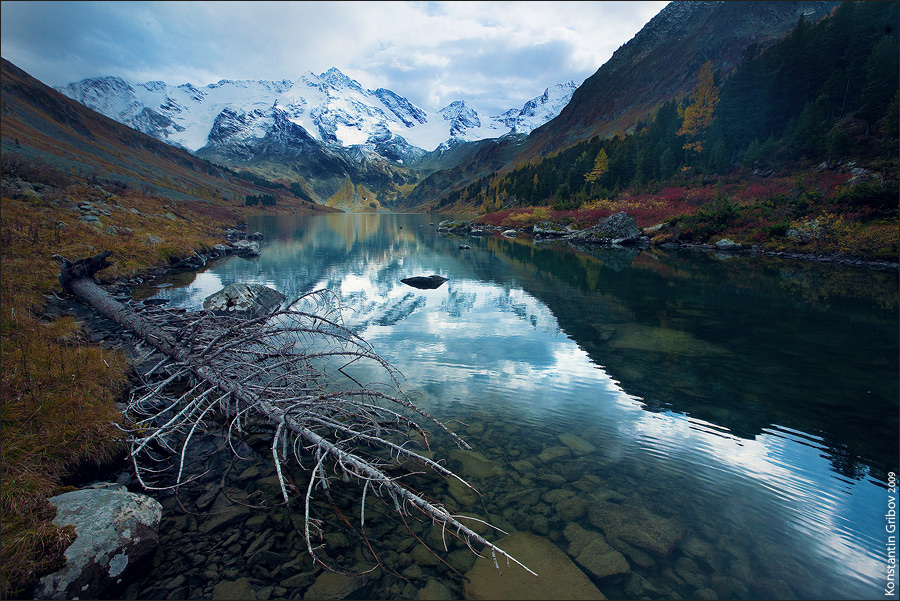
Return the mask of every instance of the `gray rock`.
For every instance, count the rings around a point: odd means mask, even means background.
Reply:
[[[57,514],[53,523],[59,526],[74,525],[77,538],[65,551],[66,567],[40,579],[34,591],[35,599],[105,598],[109,591],[120,584],[138,567],[154,554],[158,546],[158,532],[162,508],[157,501],[143,495],[106,489],[83,489],[49,498],[50,503],[57,507]]]
[[[717,241],[715,245],[717,250],[733,251],[740,250],[744,247],[739,243],[737,243],[729,239],[725,238]]]
[[[244,256],[258,256],[260,253],[260,246],[258,242],[253,242],[246,240],[238,240],[231,245],[237,250],[237,252]]]
[[[228,286],[222,290],[206,298],[203,305],[205,310],[230,313],[247,313],[254,316],[261,316],[269,313],[278,307],[286,300],[285,296],[276,290],[259,284],[240,284],[236,283]]]
[[[418,591],[416,597],[417,601],[436,600],[452,600],[457,598],[447,587],[436,580],[431,579],[427,582],[426,586]]]
[[[514,237],[518,236],[518,231],[514,229],[509,229],[502,232],[502,235],[506,237]]]
[[[532,231],[535,235],[539,235],[543,237],[559,237],[570,233],[570,229],[563,225],[545,220],[537,223],[533,226]]]
[[[579,242],[589,242],[607,244],[621,244],[637,242],[641,236],[640,231],[634,218],[624,212],[620,212],[599,221],[595,226],[570,234],[567,239]]]
[[[596,578],[601,579],[613,576],[627,575],[631,572],[629,564],[623,555],[608,544],[600,534],[594,534],[575,559],[576,562]]]
[[[468,232],[471,228],[473,224],[469,221],[445,220],[438,224],[438,232],[455,233],[463,233]]]

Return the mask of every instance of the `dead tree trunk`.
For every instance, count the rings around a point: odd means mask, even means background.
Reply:
[[[173,488],[183,483],[184,456],[198,427],[212,415],[223,414],[230,421],[229,433],[240,433],[250,418],[263,419],[274,428],[270,450],[287,507],[302,494],[288,483],[282,469],[291,453],[314,458],[304,502],[304,533],[309,554],[322,565],[313,544],[317,521],[311,514],[311,501],[317,489],[330,496],[328,471],[362,486],[360,531],[364,533],[366,492],[374,493],[403,518],[414,510],[455,534],[473,550],[476,543],[489,550],[498,568],[497,553],[522,566],[518,561],[462,523],[459,515],[411,490],[394,471],[400,462],[418,462],[444,477],[462,479],[432,459],[410,449],[415,432],[427,443],[426,431],[408,414],[412,413],[440,427],[464,449],[469,446],[445,426],[413,404],[400,390],[397,371],[376,353],[368,343],[343,326],[335,296],[326,290],[300,296],[289,307],[255,319],[229,319],[206,312],[169,315],[164,323],[138,314],[119,302],[94,282],[94,273],[110,265],[108,251],[75,263],[54,255],[61,266],[60,280],[64,289],[165,355],[171,377],[147,385],[147,394],[133,397],[128,409],[137,426],[130,433],[131,458],[138,481],[147,489]],[[147,475],[158,473],[145,464],[152,461],[153,443],[167,445],[174,437],[181,457],[171,486],[152,486]],[[370,362],[389,376],[386,392],[375,385],[362,385],[343,370],[355,362]],[[179,375],[189,375],[191,389],[176,398],[166,391],[166,384]],[[148,378],[162,362],[143,375]]]

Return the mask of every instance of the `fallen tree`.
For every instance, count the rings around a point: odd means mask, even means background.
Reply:
[[[284,503],[288,508],[303,499],[302,530],[310,556],[326,568],[336,571],[318,556],[316,541],[323,523],[312,514],[314,495],[323,494],[331,504],[331,480],[354,481],[361,487],[359,531],[365,538],[365,511],[367,492],[384,501],[406,524],[405,515],[420,514],[462,540],[476,555],[475,544],[489,551],[498,570],[497,554],[535,573],[460,521],[474,518],[459,515],[413,490],[403,480],[413,473],[408,464],[423,465],[445,478],[455,478],[474,491],[470,484],[425,454],[412,450],[417,439],[429,450],[427,432],[415,419],[422,419],[445,431],[462,449],[470,447],[446,426],[414,405],[400,388],[398,371],[375,352],[371,345],[343,325],[338,297],[326,289],[304,294],[269,315],[254,318],[217,315],[211,312],[164,311],[136,313],[97,285],[93,275],[110,265],[110,251],[73,263],[55,254],[61,269],[59,278],[64,289],[162,354],[163,359],[139,375],[143,383],[134,390],[125,414],[134,426],[128,431],[131,459],[137,480],[148,490],[174,489],[186,483],[185,458],[193,437],[203,431],[204,424],[221,416],[227,421],[229,438],[243,435],[251,423],[261,421],[269,425],[272,435],[270,448]],[[358,362],[373,364],[388,380],[363,385],[345,369]],[[308,458],[306,491],[293,484],[282,469],[292,460],[302,464]],[[168,470],[160,467],[164,455],[177,457]],[[174,393],[171,384],[179,380],[186,383]]]

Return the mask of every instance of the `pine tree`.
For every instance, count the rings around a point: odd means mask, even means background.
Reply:
[[[719,101],[719,93],[714,81],[714,76],[711,61],[707,61],[702,67],[699,76],[700,81],[692,97],[691,103],[685,108],[683,123],[678,135],[686,137],[684,148],[699,153],[703,148],[703,137],[706,130],[715,119],[714,113]]]

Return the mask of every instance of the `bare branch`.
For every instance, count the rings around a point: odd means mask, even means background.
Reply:
[[[127,412],[137,418],[131,435],[131,457],[139,483],[150,490],[166,488],[149,481],[169,477],[168,488],[185,485],[185,462],[190,444],[209,422],[228,420],[228,444],[238,457],[231,438],[243,435],[251,425],[267,424],[272,437],[270,449],[283,501],[288,508],[303,496],[303,530],[308,552],[315,561],[334,572],[319,556],[323,520],[313,515],[313,501],[321,494],[336,514],[364,539],[378,564],[382,565],[366,534],[366,496],[372,493],[392,508],[409,528],[406,517],[419,513],[441,527],[444,550],[448,531],[474,551],[474,543],[489,549],[499,571],[496,553],[534,573],[461,521],[478,519],[460,515],[414,491],[406,482],[417,473],[406,462],[421,465],[440,477],[455,478],[474,491],[473,486],[436,461],[413,450],[415,432],[427,442],[426,430],[415,421],[416,415],[442,430],[462,449],[470,446],[444,424],[412,403],[400,387],[402,375],[367,342],[344,325],[338,296],[325,289],[302,295],[269,316],[246,319],[170,310],[136,312],[115,300],[93,282],[93,273],[109,264],[104,254],[73,264],[60,257],[61,279],[66,289],[162,353],[166,357],[141,376],[145,384],[136,391]],[[358,532],[339,510],[332,497],[331,479],[356,482],[362,490]],[[283,469],[291,460],[303,469],[302,457],[312,458],[305,495],[289,480]],[[366,384],[357,372],[381,375],[378,381]],[[177,458],[162,468],[165,456]],[[176,392],[172,386],[187,379]]]

